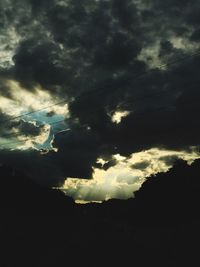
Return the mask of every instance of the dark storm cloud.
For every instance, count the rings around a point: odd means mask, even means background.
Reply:
[[[83,91],[93,90],[103,86],[117,72],[130,65],[134,65],[134,59],[141,49],[141,45],[134,34],[134,30],[124,28],[126,24],[124,18],[127,12],[127,17],[134,17],[134,28],[137,24],[136,11],[134,7],[130,15],[130,9],[124,3],[122,6],[125,13],[120,18],[119,14],[120,10],[117,10],[117,5],[111,2],[101,1],[97,3],[96,1],[66,1],[67,6],[63,6],[59,4],[52,5],[49,9],[49,2],[44,9],[45,3],[41,4],[40,13],[35,17],[37,23],[33,23],[29,25],[25,32],[25,37],[19,45],[18,49],[14,58],[15,66],[14,70],[15,76],[23,85],[26,81],[26,86],[31,87],[32,84],[39,83],[45,87],[62,86],[62,94],[72,94],[73,96]]]
[[[176,156],[163,156],[165,157],[160,157],[160,160],[164,161],[166,164],[166,165],[170,166],[174,164],[174,161],[175,163],[178,159],[178,157]]]
[[[10,121],[11,118],[12,117],[4,113],[0,110],[0,128],[1,134],[3,134],[7,132],[7,131],[11,131],[13,127],[14,128],[16,126],[16,122]]]
[[[91,178],[92,174],[92,167],[95,163],[98,156],[99,144],[98,136],[96,136],[89,131],[76,128],[76,130],[65,131],[58,134],[55,139],[53,144],[58,150],[57,154],[50,152],[48,155],[51,159],[55,161],[64,174],[67,174],[68,177]]]
[[[59,169],[59,166],[53,161],[49,158],[35,150],[27,150],[23,151],[19,150],[13,150],[12,152],[8,150],[4,149],[5,150],[0,150],[0,162],[1,164],[5,164],[9,166],[11,166],[15,169],[21,171],[26,174],[29,174],[29,178],[30,177],[34,179],[38,182],[45,185],[52,186],[56,186],[61,185],[64,180],[65,180],[62,173]]]
[[[2,0],[0,4],[0,10],[1,16],[0,20],[1,26],[0,34],[4,34],[6,36],[12,28],[18,33],[20,34],[24,34],[26,33],[29,26],[34,24],[33,23],[30,19],[31,13],[31,7],[28,0],[17,1],[13,0]],[[9,39],[8,37],[7,47],[11,46],[10,45]]]
[[[12,121],[11,123],[4,123],[10,119],[10,116],[7,115],[1,111],[0,112],[0,132],[3,137],[7,132],[11,132],[13,125]]]
[[[131,167],[134,169],[136,169],[143,170],[147,168],[150,164],[148,161],[144,161],[142,162],[133,164]]]
[[[10,93],[10,88],[6,85],[5,80],[6,82],[6,78],[2,76],[4,76],[4,74],[2,73],[0,73],[1,78],[0,81],[0,95],[3,96],[10,98],[12,98],[11,91]]]
[[[67,67],[65,67],[64,63],[68,64],[64,60],[62,51],[59,46],[54,44],[53,42],[45,41],[41,43],[41,41],[37,39],[26,40],[21,43],[16,55],[14,56],[15,68],[15,76],[21,83],[25,87],[33,87],[34,85],[41,84],[44,88],[48,88],[55,85],[62,85],[66,81],[67,71]]]
[[[65,181],[66,177],[91,178],[93,170],[92,169],[92,165],[95,165],[96,159],[98,155],[98,141],[89,132],[78,129],[76,132],[70,131],[62,132],[57,135],[56,141],[54,141],[54,146],[59,150],[56,152],[52,151],[47,154],[40,151],[35,151],[31,150],[23,151],[17,150],[12,152],[5,150],[0,150],[0,163],[2,163],[13,166],[17,169],[21,169],[27,174],[32,177],[37,179],[38,182],[52,186],[56,186],[60,185]]]
[[[65,98],[69,96],[69,108],[72,121],[76,121],[80,128],[72,124],[70,132],[64,132],[55,136],[54,144],[58,149],[57,153],[51,152],[43,156],[48,160],[55,161],[55,166],[61,166],[61,176],[91,177],[92,169],[98,157],[106,157],[117,153],[129,155],[136,151],[156,146],[179,149],[198,144],[200,131],[198,121],[200,93],[198,88],[200,59],[198,55],[190,59],[184,59],[197,48],[199,43],[198,32],[200,27],[198,14],[200,1],[164,1],[159,0],[151,1],[121,1],[117,0],[103,1],[86,0],[82,1],[44,1],[5,1],[2,5],[2,25],[1,34],[5,35],[8,26],[13,26],[21,39],[15,47],[14,65],[8,69],[1,70],[2,76],[16,79],[28,90],[39,84],[46,90]],[[111,117],[115,111],[129,111],[129,115],[118,124],[112,122]],[[152,59],[155,55],[161,64],[168,64],[165,68],[150,72],[149,67],[154,69],[159,65],[155,63],[150,67]],[[139,57],[146,50],[147,56]],[[181,45],[177,44],[181,38]],[[153,48],[153,55],[149,51]]]
[[[22,120],[21,120],[18,127],[20,134],[23,135],[33,137],[31,136],[36,136],[40,135],[43,131],[44,130],[44,126],[42,125],[36,125],[33,123]]]
[[[0,111],[0,137],[5,138],[10,138],[19,136],[32,137],[38,136],[43,132],[44,128],[44,126],[42,125],[38,125],[32,122],[26,121],[22,120],[24,119],[18,120],[12,120],[12,116],[10,116]]]

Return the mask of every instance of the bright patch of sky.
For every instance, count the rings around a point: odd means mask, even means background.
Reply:
[[[69,117],[69,113],[68,106],[67,102],[61,103],[63,99],[59,99],[50,95],[48,91],[46,91],[38,86],[34,91],[28,91],[23,88],[16,81],[10,80],[6,82],[6,86],[10,89],[11,99],[4,96],[0,96],[0,103],[1,111],[10,116],[15,117],[23,115],[31,112],[35,112],[22,117],[21,119],[28,122],[35,123],[37,122],[37,125],[44,125],[44,129],[40,135],[35,137],[29,137],[29,138],[22,136],[15,136],[9,135],[8,139],[0,137],[0,148],[19,149],[28,149],[32,148],[41,149],[52,149],[52,141],[55,134],[63,130],[69,129],[65,120]],[[53,105],[57,103],[61,104]]]
[[[128,111],[116,111],[113,115],[111,119],[113,123],[119,124],[123,118],[129,115],[131,113]]]
[[[176,159],[182,159],[186,161],[190,164],[196,159],[200,158],[200,153],[193,147],[189,152],[183,151],[162,150],[157,148],[147,150],[132,154],[129,158],[123,157],[120,155],[113,155],[113,159],[117,161],[116,165],[104,170],[103,165],[107,162],[103,159],[100,158],[96,161],[102,165],[102,169],[98,168],[93,168],[93,178],[89,180],[77,178],[67,178],[61,190],[67,195],[73,198],[76,203],[82,204],[92,202],[101,202],[110,199],[128,199],[134,197],[134,192],[140,189],[146,178],[161,172],[167,172],[173,165]]]

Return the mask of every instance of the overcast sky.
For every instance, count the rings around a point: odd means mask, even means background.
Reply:
[[[24,172],[41,183],[53,187],[60,187],[68,195],[74,198],[77,202],[100,201],[114,198],[127,199],[134,196],[134,191],[138,190],[147,177],[160,172],[165,172],[172,167],[176,159],[181,158],[190,163],[199,157],[199,146],[200,126],[199,122],[200,106],[200,74],[200,0],[165,0],[38,0],[0,0],[0,164],[7,164]]]

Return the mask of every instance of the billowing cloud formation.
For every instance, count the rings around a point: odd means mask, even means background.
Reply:
[[[33,88],[34,91],[29,91],[24,88],[17,82],[13,80],[8,79],[8,80],[2,82],[2,90],[7,90],[6,95],[0,95],[0,105],[3,112],[9,115],[14,117],[28,113],[37,110],[41,112],[50,113],[53,115],[68,116],[68,108],[67,101],[59,104],[60,105],[53,105],[58,102],[61,98],[53,96],[47,91],[39,85]],[[37,116],[37,111],[36,114]]]
[[[40,86],[34,88],[34,92],[29,92],[18,83],[12,80],[7,80],[2,83],[2,86],[8,90],[9,94],[0,96],[0,105],[1,109],[0,116],[0,149],[12,149],[19,148],[21,149],[38,148],[48,140],[52,142],[53,134],[49,126],[62,119],[67,118],[69,114],[67,102],[64,102],[54,106],[55,102],[59,102],[59,98],[52,97],[48,92],[43,90]],[[50,144],[45,147],[51,147]],[[38,109],[38,113],[34,111]]]
[[[190,147],[199,145],[200,128],[199,124],[200,102],[199,84],[200,80],[199,69],[200,64],[199,41],[200,23],[199,19],[200,1],[196,0],[193,4],[187,0],[182,1],[140,0],[81,0],[42,0],[38,1],[28,0],[17,1],[3,0],[0,5],[1,14],[0,45],[0,102],[2,113],[11,116],[19,115],[67,99],[67,106],[58,105],[44,113],[38,112],[23,120],[36,130],[41,124],[32,125],[36,120],[46,125],[58,119],[67,119],[64,126],[50,131],[50,142],[57,151],[11,151],[4,149],[1,153],[1,161],[9,162],[30,172],[32,166],[27,163],[27,153],[34,154],[33,163],[38,179],[43,179],[49,185],[62,183],[66,177],[92,178],[95,169],[111,170],[117,162],[111,156],[119,154],[127,158],[134,153],[157,147],[174,151],[186,151]],[[51,167],[51,178],[47,179],[42,165]],[[12,157],[20,153],[21,163],[13,163]],[[148,162],[138,162],[135,167],[146,169]],[[103,167],[96,162],[100,158],[108,162]],[[43,127],[42,134],[46,131]]]
[[[41,144],[45,142],[49,135],[49,129],[48,125],[37,125],[36,122],[28,121],[23,120],[25,119],[12,120],[12,117],[4,113],[0,112],[0,131],[1,149],[6,148],[13,148],[17,146],[15,145],[21,146],[21,148],[27,148],[34,147],[34,144]]]
[[[162,150],[156,148],[132,154],[129,158],[123,157],[119,155],[114,155],[113,158],[116,162],[115,166],[110,167],[106,170],[102,169],[94,168],[93,179],[87,180],[69,178],[66,180],[62,189],[67,195],[73,197],[77,203],[98,202],[114,198],[121,199],[128,199],[134,197],[133,193],[139,189],[145,180],[146,178],[161,172],[167,172],[172,167],[174,162],[178,159],[182,159],[186,161],[190,164],[196,159],[200,158],[200,154],[193,150],[187,152],[185,151],[176,151]],[[99,158],[98,163],[103,165],[107,162]]]

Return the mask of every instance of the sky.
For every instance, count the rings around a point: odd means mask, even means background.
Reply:
[[[134,197],[134,192],[140,189],[145,180],[161,172],[167,172],[174,164],[177,159],[183,159],[190,164],[200,157],[199,146],[200,126],[199,122],[200,106],[199,74],[200,60],[200,0],[165,0],[84,0],[0,0],[0,165],[5,164],[21,171],[43,185],[54,188],[59,188],[78,203],[99,202],[113,198],[126,199]]]

